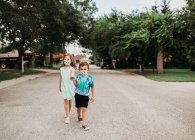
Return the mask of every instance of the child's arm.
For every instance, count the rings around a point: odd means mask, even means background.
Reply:
[[[62,78],[60,74],[59,85],[59,90],[61,93],[61,84]]]
[[[92,95],[90,100],[92,104],[95,100],[95,89],[96,88],[92,87],[91,88]]]
[[[77,81],[74,76],[71,80],[72,80],[75,86],[76,88],[78,84],[77,85]]]
[[[73,67],[72,70],[70,77],[71,81],[75,76],[75,69]]]
[[[71,73],[70,79],[71,79],[76,87],[77,87],[77,82],[75,76],[75,69],[73,69]]]

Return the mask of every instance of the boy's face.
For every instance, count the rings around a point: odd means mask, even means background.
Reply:
[[[89,71],[88,66],[81,66],[79,70],[80,72],[83,76],[87,75],[88,71]]]

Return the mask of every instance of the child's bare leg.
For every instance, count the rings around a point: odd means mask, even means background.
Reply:
[[[65,99],[64,101],[64,105],[66,117],[69,117],[69,101]]]
[[[82,118],[81,108],[77,108],[78,118]]]
[[[71,110],[72,104],[72,100],[69,100],[69,115]]]
[[[87,108],[83,107],[81,108],[82,112],[82,117],[83,121],[82,125],[85,126],[86,124],[86,118],[87,112]]]

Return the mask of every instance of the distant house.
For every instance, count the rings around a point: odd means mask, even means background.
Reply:
[[[53,54],[53,60],[54,62],[58,62],[63,59],[64,55],[63,53],[55,53],[57,54]]]
[[[75,57],[73,58],[76,64],[79,64],[84,57],[85,59],[85,56],[81,55],[75,55],[77,56],[73,56]]]
[[[81,58],[80,62],[87,62],[89,64],[93,61],[86,57],[83,58]]]
[[[63,63],[63,60],[64,54],[62,53],[54,53],[53,56],[53,60],[54,64],[59,64],[59,62],[62,67]]]

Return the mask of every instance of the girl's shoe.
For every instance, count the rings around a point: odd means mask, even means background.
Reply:
[[[88,129],[90,128],[86,125],[83,126],[82,124],[82,128],[86,131],[90,130]]]
[[[83,121],[83,119],[78,117],[78,120],[81,124]]]
[[[65,123],[68,124],[70,123],[70,118],[69,117],[65,117]]]

